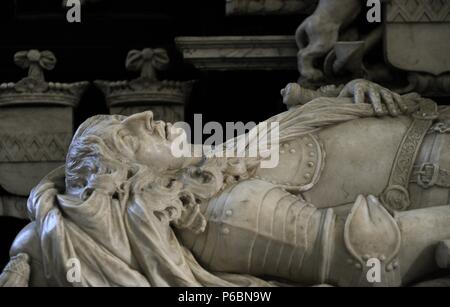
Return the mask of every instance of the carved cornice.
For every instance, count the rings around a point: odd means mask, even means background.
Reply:
[[[231,16],[236,15],[277,15],[300,14],[300,13],[307,14],[312,13],[317,3],[317,0],[226,0],[226,13]]]
[[[179,37],[175,40],[178,48],[183,54],[185,60],[191,63],[197,68],[201,70],[215,70],[219,71],[234,70],[297,70],[297,54],[298,50],[293,36],[223,36],[221,37]]]
[[[4,83],[0,84],[0,106],[11,106],[29,104],[47,104],[73,107],[77,106],[83,93],[89,85],[89,82],[65,83],[61,83],[47,82],[44,77],[44,70],[52,70],[56,64],[56,59],[53,53],[48,51],[29,50],[31,51],[21,51],[15,54],[14,58],[16,65],[24,69],[28,69],[28,76],[17,82]]]
[[[170,81],[166,80],[160,81],[157,77],[157,71],[165,70],[169,60],[167,53],[164,49],[147,49],[141,51],[135,50],[130,51],[127,58],[126,65],[127,70],[140,72],[140,77],[130,81],[108,81],[98,80],[93,83],[103,92],[107,103],[109,107],[144,104],[156,104],[160,105],[162,103],[183,105],[186,102],[190,95],[194,81]]]

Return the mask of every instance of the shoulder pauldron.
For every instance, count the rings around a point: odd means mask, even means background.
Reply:
[[[278,165],[272,169],[260,169],[257,174],[257,177],[264,180],[293,191],[300,192],[311,189],[318,180],[324,165],[325,152],[319,139],[316,135],[309,134],[305,134],[293,140],[280,143],[280,153]]]

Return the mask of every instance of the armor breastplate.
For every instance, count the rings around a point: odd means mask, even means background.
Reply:
[[[411,118],[404,116],[396,118],[366,118],[354,120],[337,125],[328,127],[317,132],[326,153],[326,161],[320,175],[320,180],[310,189],[301,194],[305,199],[319,208],[326,208],[353,203],[359,195],[380,195],[386,187],[399,146],[411,123]]]
[[[238,184],[224,191],[220,196],[211,200],[203,210],[208,223],[205,232],[197,235],[188,231],[182,231],[177,234],[183,244],[195,255],[197,260],[207,268],[213,271],[246,274],[257,276],[265,275],[281,277],[290,280],[300,282],[317,282],[317,257],[309,257],[313,249],[322,217],[321,213],[312,205],[274,185],[260,180],[250,180]]]
[[[287,189],[291,191],[299,192],[309,190],[319,179],[321,170],[324,163],[324,153],[320,141],[317,136],[310,134],[306,134],[288,142],[284,142],[280,144],[280,153],[278,166],[272,169],[266,169],[262,168],[258,170],[256,177]]]

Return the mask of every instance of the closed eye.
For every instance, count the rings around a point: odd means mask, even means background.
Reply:
[[[121,140],[125,146],[135,152],[138,150],[139,144],[139,143],[135,137],[123,130],[122,130],[118,132],[118,135]]]
[[[128,147],[132,148],[133,151],[137,151],[138,149],[138,143],[136,139],[130,135],[128,135],[123,137],[123,140]]]

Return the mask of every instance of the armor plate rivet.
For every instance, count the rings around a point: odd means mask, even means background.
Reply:
[[[362,269],[362,265],[360,263],[356,263],[355,266],[358,270]]]
[[[292,154],[293,154],[297,151],[295,149],[291,149],[290,152]]]
[[[314,163],[313,162],[309,162],[308,165],[309,167],[313,167],[314,165]]]
[[[393,270],[393,266],[394,265],[391,264],[387,265],[386,270],[387,272],[391,272]]]
[[[222,234],[226,235],[230,233],[230,230],[226,227],[225,226],[222,230]]]
[[[232,210],[227,210],[226,213],[227,216],[232,216],[233,212]]]
[[[305,179],[309,179],[311,176],[311,174],[307,173],[306,175],[305,173],[305,177],[304,175]]]
[[[313,144],[312,143],[308,143],[307,146],[309,147],[313,147]]]

